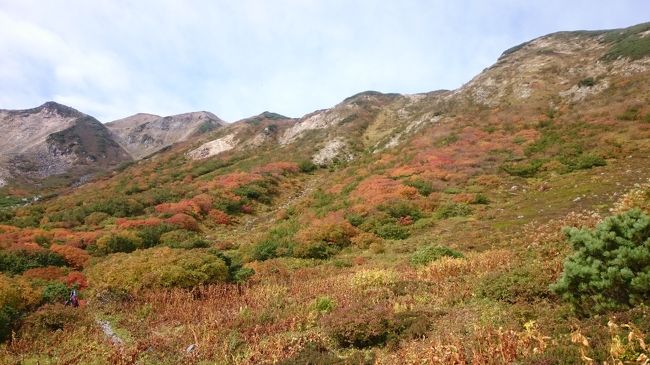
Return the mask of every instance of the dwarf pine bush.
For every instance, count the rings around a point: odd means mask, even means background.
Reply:
[[[419,248],[411,257],[411,264],[414,266],[421,266],[437,260],[443,257],[462,258],[464,257],[463,254],[450,248],[443,246],[436,246],[430,245]]]
[[[624,308],[639,304],[650,298],[650,216],[637,209],[607,218],[593,230],[572,228],[565,230],[568,240],[575,251],[564,263],[564,270],[557,283],[552,285],[551,289],[573,305],[577,312],[584,314],[595,313]]]

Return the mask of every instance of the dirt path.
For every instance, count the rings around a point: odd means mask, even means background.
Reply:
[[[242,227],[244,230],[248,230],[262,222],[272,222],[276,219],[276,215],[278,211],[285,209],[297,202],[306,197],[317,189],[323,181],[325,176],[317,176],[306,182],[305,186],[298,192],[288,197],[285,201],[278,205],[272,210],[256,217],[251,217],[243,223]]]
[[[107,321],[98,319],[96,321],[102,330],[102,331],[112,344],[117,346],[121,346],[125,343],[124,342],[114,331],[110,325],[111,324]]]

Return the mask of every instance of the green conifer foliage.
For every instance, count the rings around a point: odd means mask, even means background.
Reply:
[[[650,217],[638,209],[634,209],[622,214],[607,218],[593,230],[572,228],[566,230],[566,235],[575,252],[564,262],[564,270],[557,283],[552,285],[551,289],[573,305],[577,312],[584,314],[596,313],[634,306],[650,299]]]

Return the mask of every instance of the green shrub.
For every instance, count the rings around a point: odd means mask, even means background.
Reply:
[[[16,216],[11,219],[10,224],[17,227],[22,228],[34,228],[39,226],[40,222],[40,218],[41,217],[28,215],[29,216],[19,216],[21,217]]]
[[[279,244],[277,241],[268,240],[264,240],[254,245],[252,255],[252,259],[258,261],[262,261],[277,257],[279,256],[278,252]]]
[[[43,287],[42,296],[43,302],[48,303],[64,303],[68,298],[70,290],[66,285],[60,282],[51,282]]]
[[[440,219],[445,219],[453,217],[461,217],[470,215],[472,213],[472,209],[469,205],[462,203],[449,203],[439,207],[436,211],[436,217]]]
[[[580,313],[597,313],[637,305],[647,300],[650,296],[650,217],[638,209],[634,209],[625,213],[607,218],[594,229],[584,229],[570,228],[565,231],[568,240],[575,252],[566,259],[563,272],[558,281],[551,286],[552,290],[571,304]]]
[[[425,196],[429,196],[434,190],[434,188],[432,182],[427,180],[419,179],[414,179],[416,180],[412,180],[406,181],[404,183],[405,185],[410,186],[418,190],[419,194]]]
[[[177,250],[166,247],[157,247],[133,252],[129,254],[123,253],[115,254],[88,269],[88,277],[90,285],[98,292],[105,291],[120,294],[132,294],[144,289],[153,289],[177,287],[184,288],[190,288],[198,285],[222,282],[228,280],[228,268],[222,258],[207,251],[199,249],[195,250]]]
[[[143,241],[136,233],[125,231],[123,232],[111,233],[102,237],[97,240],[96,244],[89,247],[89,251],[101,255],[106,255],[112,253],[124,252],[127,253],[132,252],[137,249],[143,247]]]
[[[392,202],[388,204],[380,206],[379,209],[386,212],[393,218],[411,217],[415,221],[422,218],[422,214],[418,207],[417,207],[412,203],[408,201],[399,200],[401,201]]]
[[[426,246],[418,249],[411,257],[410,261],[412,265],[417,266],[425,265],[429,263],[437,260],[443,257],[461,258],[465,257],[461,253],[450,248],[443,246]]]
[[[160,244],[161,236],[165,233],[175,230],[176,228],[175,226],[168,224],[165,223],[151,226],[145,226],[136,232],[138,236],[142,241],[142,248],[150,248],[156,246]]]
[[[363,215],[356,213],[348,213],[344,216],[347,220],[352,226],[357,227],[364,223],[365,218]]]
[[[208,242],[203,239],[200,235],[195,232],[187,230],[181,229],[170,231],[165,233],[160,236],[160,243],[165,246],[173,248],[181,248],[185,249],[200,248],[205,248],[209,246]]]
[[[11,251],[4,250],[0,252],[0,271],[9,274],[19,274],[27,270],[34,268],[50,266],[65,266],[66,262],[62,256],[53,252],[44,250],[34,251],[21,250]]]
[[[110,217],[107,213],[101,212],[93,212],[84,218],[84,223],[87,225],[94,226],[98,225],[106,219]]]
[[[237,214],[242,212],[242,209],[246,203],[247,199],[243,199],[233,200],[223,197],[218,197],[213,204],[215,208],[228,214],[231,215]]]
[[[247,267],[242,267],[240,266],[233,269],[233,266],[229,266],[229,271],[231,271],[231,276],[230,274],[231,281],[235,282],[236,283],[240,283],[244,282],[254,275],[255,273],[254,269]]]
[[[446,194],[458,194],[462,192],[462,190],[458,187],[452,186],[444,189],[443,192]]]
[[[253,260],[262,261],[273,258],[283,256],[287,256],[291,254],[295,243],[293,237],[300,227],[296,221],[292,220],[287,220],[273,227],[269,232],[265,238],[253,246],[251,257]]]
[[[315,299],[311,307],[316,311],[320,313],[328,313],[332,311],[335,307],[334,301],[329,297],[325,296],[321,297],[319,297]]]
[[[589,77],[582,79],[578,82],[578,86],[582,88],[583,87],[592,87],[596,85],[596,80],[592,77]]]
[[[543,163],[541,160],[534,160],[527,163],[511,163],[502,165],[502,170],[509,174],[514,176],[525,177],[532,177],[536,175],[539,171]]]
[[[259,180],[241,186],[237,188],[233,191],[236,195],[261,202],[267,204],[271,202],[271,198],[275,193],[274,180]]]
[[[642,58],[650,54],[650,38],[638,35],[639,34],[629,34],[619,38],[610,49],[608,53],[603,58],[607,60],[614,60],[620,57],[626,57],[635,60]]]
[[[15,216],[15,212],[13,209],[5,208],[0,208],[0,222],[8,222],[12,220]]]
[[[298,168],[299,166],[299,171],[304,173],[308,173],[313,171],[316,170],[317,166],[310,160],[304,160],[300,162],[299,161]]]
[[[517,268],[513,270],[501,273],[490,273],[480,281],[477,291],[479,296],[490,299],[514,304],[520,302],[532,303],[538,300],[549,297],[550,293],[548,286],[552,280],[541,273],[543,269],[534,270],[529,267]]]
[[[341,247],[332,242],[322,241],[313,241],[309,242],[301,242],[295,245],[292,251],[292,256],[299,258],[312,259],[325,259],[329,258],[337,253],[341,250]]]
[[[373,232],[378,236],[385,239],[395,239],[400,240],[408,238],[410,235],[409,231],[404,227],[396,223],[392,222],[388,222],[383,224],[376,227]]]
[[[16,322],[20,316],[20,312],[16,308],[12,306],[2,306],[0,309],[0,342],[7,340],[11,335],[13,329],[16,324]]]
[[[142,203],[132,198],[120,197],[116,196],[116,197],[107,198],[91,204],[86,208],[87,214],[94,212],[102,212],[115,217],[127,217],[139,215],[144,212],[144,207]]]
[[[487,196],[484,195],[479,193],[478,195],[477,193],[472,203],[473,204],[479,204],[486,205],[490,203],[489,197],[488,199]]]
[[[588,169],[599,166],[606,166],[606,161],[601,157],[596,155],[588,154],[582,154],[574,158],[561,159],[560,163],[561,162],[566,166],[567,172],[569,172],[577,170]]]

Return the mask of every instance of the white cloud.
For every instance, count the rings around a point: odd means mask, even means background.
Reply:
[[[230,122],[268,109],[295,117],[332,105],[351,94],[368,89],[390,92],[415,92],[458,87],[493,62],[503,50],[531,38],[557,30],[619,27],[641,22],[650,9],[646,1],[533,1],[497,0],[488,2],[476,0],[453,1],[305,0],[173,1],[80,0],[18,1],[0,0],[0,108],[22,108],[34,106],[53,98],[107,121],[138,112],[149,112],[163,115],[198,110],[210,110]]]

